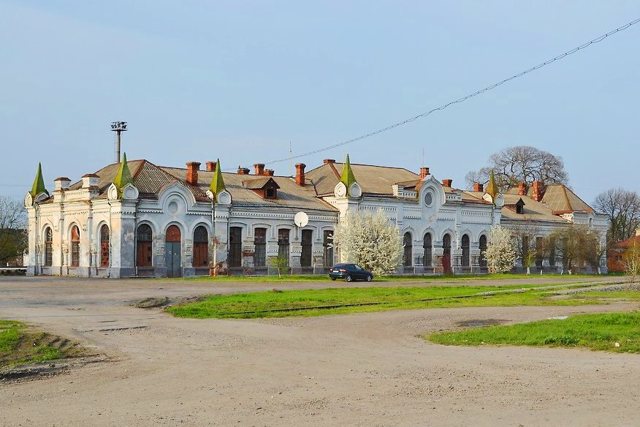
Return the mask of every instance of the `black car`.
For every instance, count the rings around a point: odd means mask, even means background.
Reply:
[[[332,267],[329,272],[329,276],[331,280],[335,280],[339,278],[344,280],[348,282],[355,280],[365,280],[369,282],[373,280],[373,274],[356,264],[350,263],[340,263],[342,264],[337,264]]]

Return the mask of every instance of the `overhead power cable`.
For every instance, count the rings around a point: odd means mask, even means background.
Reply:
[[[317,149],[300,154],[268,162],[266,164],[273,164],[300,158],[330,150],[362,140],[391,130],[405,125],[428,116],[435,112],[444,110],[452,105],[461,103],[467,100],[492,90],[506,83],[519,78],[565,58],[602,41],[615,34],[625,30],[634,25],[640,23],[640,17],[624,25],[599,36],[574,48],[532,67],[497,82],[467,95],[406,119],[350,139]]]

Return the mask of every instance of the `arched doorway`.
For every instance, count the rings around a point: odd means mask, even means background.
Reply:
[[[165,263],[167,270],[167,277],[180,277],[182,272],[181,269],[181,232],[177,225],[172,225],[167,228],[165,242]]]
[[[470,267],[470,239],[468,235],[465,233],[462,237],[462,258],[461,263],[462,261],[462,267],[466,269],[467,271]]]
[[[74,225],[71,230],[71,258],[70,267],[79,267],[80,261],[80,232],[78,226]]]
[[[194,229],[193,248],[193,266],[197,268],[207,267],[209,263],[208,258],[209,258],[208,249],[208,231],[204,226],[200,225]]]
[[[448,233],[443,236],[443,257],[442,262],[444,273],[448,274],[452,272],[451,265],[451,237]]]

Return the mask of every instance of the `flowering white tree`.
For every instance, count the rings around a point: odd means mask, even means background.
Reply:
[[[489,270],[492,273],[502,273],[510,271],[513,267],[516,259],[516,249],[514,246],[514,240],[511,232],[507,229],[500,226],[494,226],[491,230],[489,238],[489,243],[485,253]]]
[[[339,223],[335,230],[333,240],[335,245],[339,248],[343,260],[356,263],[369,270],[376,275],[382,275],[392,273],[400,263],[402,256],[402,242],[399,232],[395,225],[391,223],[385,214],[380,210],[374,214],[351,212]]]

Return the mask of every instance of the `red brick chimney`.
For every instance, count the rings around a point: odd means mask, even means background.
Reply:
[[[237,170],[237,174],[240,175],[248,175],[250,171],[250,169],[248,168],[244,168],[240,166],[239,166]]]
[[[525,182],[520,182],[518,185],[518,195],[523,196],[527,195],[527,187]]]
[[[532,197],[535,201],[539,202],[543,200],[542,199],[544,195],[545,190],[544,183],[541,181],[537,180],[533,182],[532,187]]]
[[[428,176],[430,173],[429,167],[421,167],[419,172],[419,176],[420,180],[421,180]]]
[[[186,164],[187,168],[186,175],[186,182],[191,185],[197,185],[198,181],[198,171],[200,166],[200,162],[187,162]]]
[[[335,159],[324,159],[323,162],[323,164],[331,164],[335,163]]]
[[[274,170],[270,169],[265,169],[265,171],[264,172],[266,176],[274,176]]]
[[[295,178],[296,184],[300,186],[304,186],[305,184],[305,169],[306,165],[303,163],[299,163],[295,165],[296,170],[296,174]]]
[[[206,164],[206,171],[211,172],[215,172],[216,168],[216,162],[212,161],[207,161]]]
[[[256,163],[255,165],[254,163],[254,171],[255,175],[261,176],[264,175],[265,164],[260,163]]]
[[[452,187],[452,184],[453,180],[451,179],[443,179],[442,181],[442,185],[445,187]]]
[[[484,191],[484,187],[483,184],[476,182],[474,182],[473,185],[473,191],[476,192],[482,192]]]

